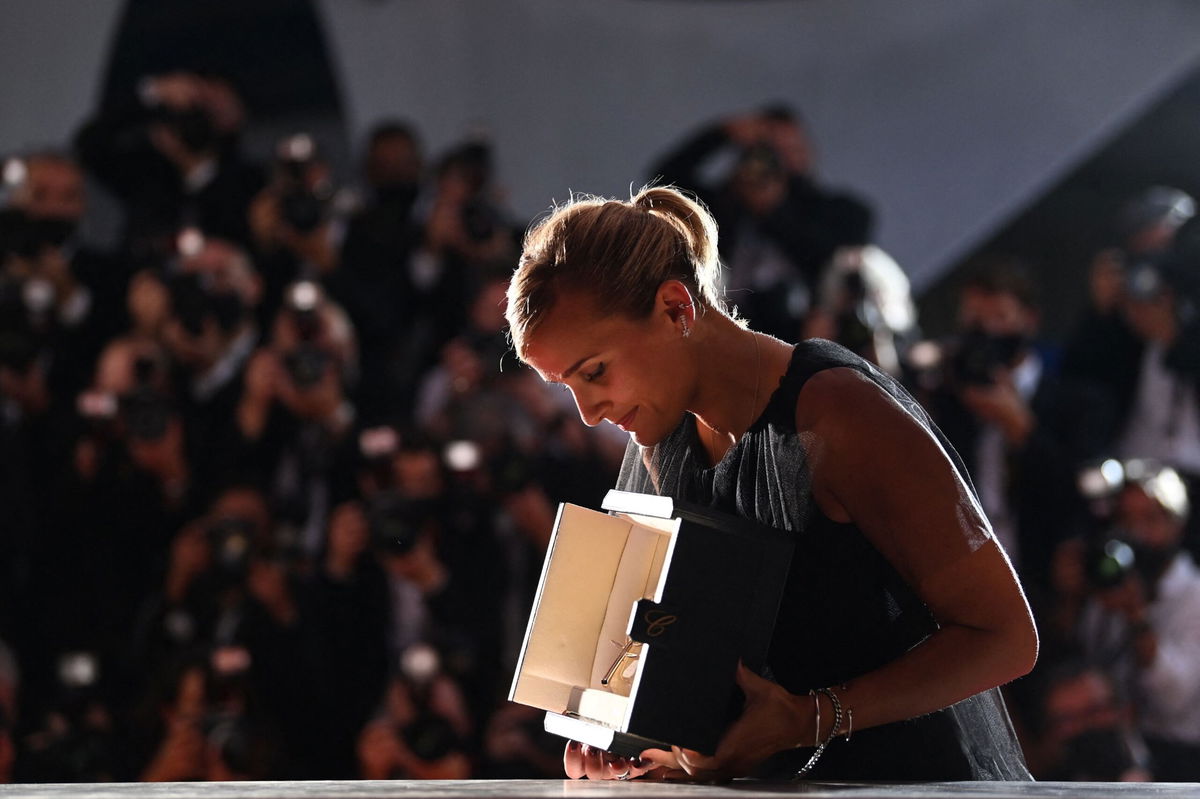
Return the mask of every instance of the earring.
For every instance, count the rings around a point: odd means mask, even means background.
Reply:
[[[682,326],[682,334],[685,338],[690,336],[690,327],[685,309],[689,309],[692,308],[692,302],[680,303],[677,306],[678,316]]]

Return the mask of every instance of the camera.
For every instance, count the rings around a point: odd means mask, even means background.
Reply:
[[[368,503],[367,515],[371,538],[376,548],[387,554],[402,556],[411,552],[420,538],[427,523],[433,516],[431,504],[424,501],[411,500],[391,490],[376,493]]]
[[[501,217],[492,204],[482,197],[476,196],[465,202],[460,213],[464,229],[471,240],[475,242],[486,242],[493,238],[497,231],[501,226]]]
[[[209,151],[215,148],[219,141],[219,135],[213,122],[207,111],[200,107],[175,108],[165,105],[157,105],[151,111],[150,122],[161,124],[171,131],[191,153],[200,153]]]
[[[1064,746],[1064,770],[1075,780],[1119,782],[1128,771],[1139,767],[1138,759],[1126,737],[1117,729],[1097,729],[1084,732],[1068,740]]]
[[[738,157],[735,174],[737,180],[746,182],[753,185],[759,185],[785,178],[785,171],[776,149],[766,142],[758,142],[742,149]]]
[[[872,352],[875,346],[877,334],[883,331],[890,331],[877,302],[873,298],[868,290],[866,279],[860,269],[843,274],[839,295],[842,299],[835,320],[836,340],[855,353],[862,354]]]
[[[30,369],[38,359],[40,352],[39,340],[28,331],[0,329],[0,367],[8,368],[19,374],[28,374]]]
[[[19,208],[5,208],[0,211],[0,258],[12,255],[28,259],[37,258],[45,248],[56,248],[64,246],[74,233],[77,225],[74,219],[53,217],[31,217]]]
[[[22,278],[0,274],[0,329],[18,329],[37,334],[45,334],[55,325],[53,312],[57,297],[53,285],[47,280],[41,277],[28,277]]]
[[[441,759],[462,746],[459,736],[447,719],[437,714],[430,706],[431,683],[442,673],[442,660],[437,650],[426,644],[415,644],[406,649],[400,659],[400,678],[406,683],[417,710],[416,717],[405,725],[398,727],[396,731],[418,758],[427,762]]]
[[[491,146],[485,141],[470,141],[452,150],[444,156],[439,170],[441,174],[452,172],[461,178],[469,194],[460,209],[460,217],[464,230],[471,241],[478,243],[490,240],[503,225],[503,216],[487,198],[487,190],[492,178],[493,166],[493,156]]]
[[[108,714],[101,689],[101,664],[95,652],[66,652],[57,659],[55,679],[58,694],[44,721],[45,727],[28,738],[29,744],[24,756],[23,768],[26,780],[34,782],[67,782],[112,781],[116,778],[117,748],[113,734],[98,720]]]
[[[311,136],[305,133],[297,133],[280,141],[277,146],[277,168],[280,184],[279,203],[280,213],[285,223],[294,230],[301,233],[310,233],[318,228],[327,217],[332,195],[331,189],[327,181],[318,181],[314,186],[308,172],[317,159],[317,147]]]
[[[40,356],[54,323],[53,310],[54,290],[48,282],[40,278],[22,279],[0,276],[0,365],[21,374],[26,374]]]
[[[1106,530],[1102,534],[1092,537],[1085,543],[1083,564],[1085,576],[1089,586],[1095,590],[1106,590],[1120,585],[1135,570],[1136,560],[1133,548],[1120,537],[1119,531]]]
[[[174,411],[171,400],[160,391],[156,385],[160,379],[159,364],[152,358],[140,355],[134,363],[135,387],[131,392],[119,398],[118,407],[130,435],[139,439],[149,441],[161,439],[166,432]]]
[[[291,378],[298,388],[304,389],[311,388],[319,383],[325,372],[331,359],[325,351],[311,344],[302,343],[284,356],[285,366]]]
[[[322,295],[319,285],[310,281],[301,281],[289,287],[285,294],[284,308],[293,318],[300,342],[284,356],[285,368],[298,388],[311,388],[319,383],[333,358],[315,343],[322,331],[322,320],[319,313]]]
[[[1077,475],[1077,488],[1090,505],[1094,521],[1093,531],[1085,539],[1083,570],[1092,589],[1102,590],[1120,585],[1130,574],[1135,572],[1150,580],[1154,580],[1164,566],[1163,551],[1138,544],[1133,537],[1119,526],[1115,517],[1118,497],[1128,487],[1135,487],[1153,500],[1179,524],[1187,517],[1190,507],[1186,484],[1174,469],[1151,459],[1131,459],[1123,461],[1111,458],[1085,468]]]
[[[218,576],[229,582],[236,582],[242,579],[247,572],[254,549],[254,526],[252,522],[238,517],[230,516],[217,519],[208,526],[206,533],[211,548],[215,569]]]
[[[399,731],[402,738],[416,757],[427,762],[439,760],[457,749],[460,744],[458,736],[452,725],[444,718],[428,711],[423,711],[411,722]]]
[[[173,314],[188,334],[196,338],[203,334],[205,319],[212,318],[223,333],[232,332],[244,316],[244,309],[240,296],[234,291],[214,291],[211,285],[211,278],[198,274],[186,273],[173,275],[167,282]]]
[[[502,495],[518,493],[535,481],[538,472],[537,463],[510,442],[491,460],[489,470],[492,476],[495,491]]]
[[[310,233],[318,228],[325,218],[328,204],[328,197],[313,191],[299,187],[291,187],[280,196],[280,212],[285,223],[294,230],[300,233]]]
[[[1124,283],[1126,293],[1130,298],[1138,301],[1147,302],[1155,299],[1168,289],[1169,283],[1161,268],[1153,260],[1140,260],[1127,266]]]
[[[1026,337],[1019,335],[994,336],[979,328],[971,328],[959,337],[955,351],[949,363],[952,378],[961,385],[991,385],[994,381],[994,374],[997,368],[1010,366],[1028,344]]]
[[[393,427],[385,425],[362,430],[358,436],[359,452],[364,467],[372,477],[376,487],[382,489],[391,486],[394,482],[393,460],[400,449],[401,439],[400,435]]]

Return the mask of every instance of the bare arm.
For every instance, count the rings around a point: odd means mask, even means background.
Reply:
[[[805,385],[797,405],[797,429],[811,435],[814,499],[831,520],[855,523],[922,599],[940,626],[933,635],[889,664],[836,688],[843,707],[853,710],[853,729],[857,730],[927,714],[1029,672],[1037,656],[1037,636],[1027,602],[1005,554],[996,543],[975,498],[936,439],[887,394],[852,369],[834,369],[816,375]],[[680,763],[692,777],[731,776],[746,773],[772,753],[829,737],[834,717],[827,699],[822,699],[821,730],[814,730],[813,698],[793,695],[743,670],[738,677],[748,697],[745,714],[731,727],[712,758],[676,751]]]
[[[854,522],[925,602],[941,629],[897,660],[852,682],[842,695],[843,705],[854,709],[854,727],[864,728],[928,713],[1027,673],[1037,658],[1037,634],[1027,602],[1007,558],[992,536],[981,509],[940,444],[897,403],[867,379],[849,369],[835,369],[815,375],[804,388],[797,409],[797,421],[815,435],[814,497],[824,512],[834,520]]]

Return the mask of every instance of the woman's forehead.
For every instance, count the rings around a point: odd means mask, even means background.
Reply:
[[[541,322],[528,337],[525,348],[525,360],[550,382],[558,382],[570,376],[572,370],[594,355],[618,343],[632,332],[626,329],[635,323],[618,314],[603,314],[590,296],[577,292],[563,295],[547,313]]]

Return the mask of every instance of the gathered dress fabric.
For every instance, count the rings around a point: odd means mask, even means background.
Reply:
[[[813,338],[795,346],[789,367],[761,415],[715,466],[709,467],[693,415],[688,414],[673,432],[656,445],[643,448],[630,441],[618,480],[617,489],[666,496],[743,517],[792,533],[795,549],[769,652],[766,676],[797,695],[816,688],[843,684],[895,660],[936,630],[937,622],[915,592],[854,524],[837,523],[822,514],[811,492],[816,447],[810,433],[795,430],[796,402],[808,378],[824,369],[850,367],[876,384],[939,441],[970,491],[974,491],[956,453],[917,402],[895,380],[838,344]],[[835,738],[806,778],[817,780],[945,781],[950,780],[1031,780],[999,689],[990,689],[928,715],[853,732],[850,741]],[[813,752],[809,746],[771,757],[756,776],[779,778],[795,774]],[[968,554],[983,543],[978,531],[963,530],[963,554]]]

